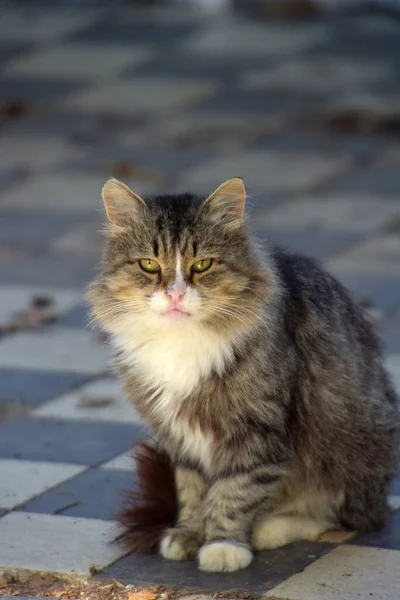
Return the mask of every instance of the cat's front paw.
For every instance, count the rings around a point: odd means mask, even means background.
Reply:
[[[198,552],[201,542],[197,533],[176,528],[177,529],[170,529],[165,532],[160,544],[160,553],[165,559],[178,561],[193,560],[197,557]]]
[[[250,549],[246,546],[238,543],[226,541],[220,541],[206,544],[200,549],[199,556],[199,566],[201,570],[209,572],[233,572],[247,567],[253,561],[253,555]]]

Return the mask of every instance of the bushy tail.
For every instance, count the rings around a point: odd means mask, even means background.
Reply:
[[[134,453],[134,458],[136,465],[137,480],[133,489],[123,493],[124,501],[122,508],[117,515],[117,519],[123,529],[115,541],[123,544],[129,552],[152,553],[157,551],[164,529],[175,525],[178,514],[178,504],[174,472],[171,462],[166,452],[155,444],[143,441],[138,443]]]

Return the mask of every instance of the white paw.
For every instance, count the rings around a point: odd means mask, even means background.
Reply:
[[[252,538],[252,547],[256,550],[264,550],[277,548],[301,539],[316,540],[326,529],[325,525],[311,519],[298,517],[286,516],[280,517],[270,517],[258,523],[255,527]]]
[[[162,539],[160,545],[160,552],[163,557],[168,560],[182,561],[186,559],[187,554],[185,549],[181,541],[171,534],[167,532]]]
[[[199,555],[199,566],[201,570],[211,572],[233,572],[247,567],[252,562],[253,556],[252,552],[246,547],[238,544],[227,542],[214,542],[203,546],[200,550]]]

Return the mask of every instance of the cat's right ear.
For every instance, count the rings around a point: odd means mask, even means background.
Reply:
[[[107,216],[111,224],[119,226],[123,226],[127,220],[134,220],[138,219],[146,205],[145,201],[138,195],[133,192],[130,188],[121,182],[114,178],[110,178],[104,185],[102,189],[102,196]]]

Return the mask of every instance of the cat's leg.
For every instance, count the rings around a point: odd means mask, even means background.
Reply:
[[[252,472],[220,479],[210,488],[204,502],[205,543],[199,551],[199,565],[201,570],[213,572],[232,572],[246,567],[252,562],[253,556],[250,544],[250,536],[254,520],[259,512],[279,485],[279,477],[274,474],[259,476]]]
[[[286,545],[298,540],[305,539],[314,541],[324,533],[333,528],[327,522],[321,521],[306,517],[293,515],[266,515],[265,517],[256,521],[252,536],[252,547],[256,550],[262,550],[271,549]]]
[[[199,548],[203,541],[204,537],[204,531],[202,515],[202,503],[206,489],[205,483],[201,476],[194,470],[178,467],[175,474],[179,505],[179,516],[176,526],[167,530],[162,538],[160,546],[160,551],[163,557],[170,560],[194,560],[197,556]]]

